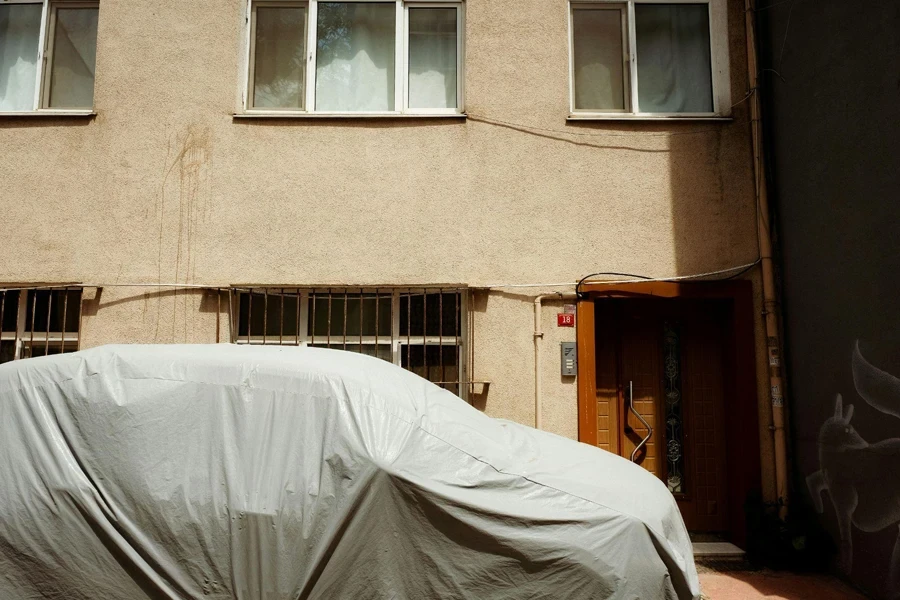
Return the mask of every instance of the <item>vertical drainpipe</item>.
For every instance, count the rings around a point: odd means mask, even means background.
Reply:
[[[757,213],[764,307],[772,412],[771,428],[773,432],[775,461],[777,498],[779,503],[779,516],[783,519],[787,516],[789,496],[787,465],[787,447],[785,425],[784,390],[781,367],[781,345],[779,323],[779,311],[775,282],[766,175],[765,170],[760,98],[758,86],[758,74],[755,11],[752,0],[745,0],[745,17],[750,93],[751,121],[758,206]]]
[[[551,298],[560,300],[575,299],[577,295],[573,292],[569,293],[557,292],[559,293],[546,294],[537,296],[534,301],[534,391],[535,429],[542,429],[542,384],[540,368],[541,362],[541,342],[544,336],[541,324],[541,315],[542,301],[546,298]]]

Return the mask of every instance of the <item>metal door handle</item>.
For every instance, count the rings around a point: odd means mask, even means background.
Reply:
[[[648,433],[634,449],[631,455],[630,461],[634,462],[638,451],[648,442],[652,435],[653,431],[651,426],[633,406],[633,382],[629,380],[628,399],[628,408],[639,420],[647,429]]]

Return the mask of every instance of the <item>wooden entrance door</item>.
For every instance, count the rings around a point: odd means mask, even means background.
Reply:
[[[725,531],[728,525],[726,453],[724,424],[725,396],[725,311],[714,301],[619,299],[598,299],[595,305],[595,326],[599,445],[632,460],[660,478],[675,496],[689,530],[699,532]]]

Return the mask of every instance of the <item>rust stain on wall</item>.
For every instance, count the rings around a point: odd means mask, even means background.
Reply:
[[[208,217],[212,156],[212,133],[208,127],[192,125],[169,137],[164,175],[162,179],[157,207],[157,215],[159,227],[158,244],[158,283],[193,283],[196,273],[196,255],[194,250],[202,231],[200,224]],[[193,302],[188,302],[184,294],[177,291],[170,296],[157,297],[156,340],[160,342],[160,326],[162,314],[171,312],[171,342],[191,339]],[[176,150],[172,157],[172,148]]]

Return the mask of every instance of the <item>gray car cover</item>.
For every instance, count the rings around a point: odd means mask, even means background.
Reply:
[[[148,598],[279,599],[314,598],[628,599],[699,598],[699,587],[690,541],[673,497],[655,476],[611,453],[521,425],[492,419],[449,392],[382,360],[345,352],[308,348],[156,345],[107,347],[66,355],[0,365],[0,598],[7,600],[45,598],[127,600]]]

